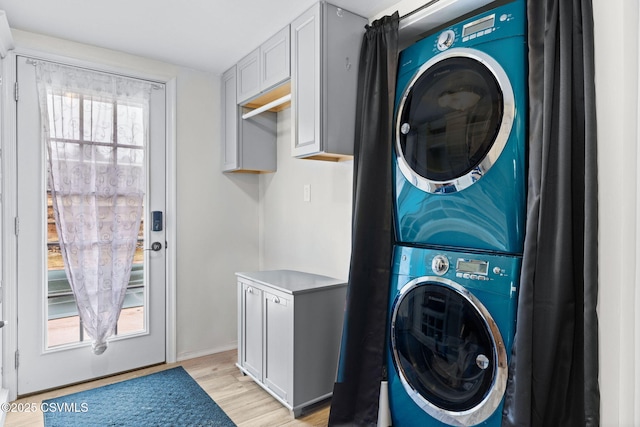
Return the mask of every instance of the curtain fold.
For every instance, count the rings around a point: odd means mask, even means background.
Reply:
[[[538,1],[530,0],[527,5],[528,19],[529,67],[529,177],[526,233],[520,289],[516,335],[514,343],[503,421],[503,426],[599,426],[598,345],[598,326],[596,310],[598,285],[597,240],[598,228],[597,205],[596,119],[595,108],[593,13],[591,0],[554,0]]]
[[[352,235],[352,250],[347,300],[337,380],[334,388],[329,425],[376,425],[380,384],[383,377],[389,285],[393,242],[392,199],[392,120],[397,69],[399,17],[397,13],[384,17],[367,26],[363,39],[359,61],[354,159]]]
[[[81,323],[91,340],[94,354],[101,354],[107,349],[107,340],[115,331],[129,280],[140,227],[146,188],[144,151],[147,144],[150,83],[122,77],[46,62],[36,62],[36,71],[42,126],[42,138],[47,150],[48,182],[61,252],[68,280],[75,298]]]

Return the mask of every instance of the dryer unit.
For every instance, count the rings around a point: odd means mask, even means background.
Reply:
[[[526,18],[524,1],[518,0],[454,24],[414,44],[401,53],[398,73],[395,124],[395,196],[397,240],[402,243],[467,248],[517,254],[522,253],[526,194],[526,63],[527,47],[525,38]]]
[[[508,374],[508,362],[515,330],[517,288],[521,257],[514,256],[397,246],[395,250],[390,300],[388,375],[390,409],[394,426],[444,426],[501,425],[503,400]]]

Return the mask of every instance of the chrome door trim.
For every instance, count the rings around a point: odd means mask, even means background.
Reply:
[[[460,191],[470,186],[483,177],[496,162],[505,147],[513,125],[515,114],[515,103],[513,90],[509,79],[505,71],[493,57],[481,51],[471,48],[452,48],[433,57],[420,67],[404,91],[399,106],[396,117],[395,138],[398,166],[405,178],[416,187],[428,193],[448,193]],[[429,69],[444,59],[462,57],[475,60],[487,68],[494,76],[502,92],[503,100],[503,115],[498,133],[489,151],[479,164],[464,175],[448,181],[442,181],[430,180],[415,172],[409,165],[404,156],[400,143],[400,134],[401,120],[407,99],[418,79]]]
[[[503,339],[496,323],[486,308],[474,295],[461,285],[451,280],[442,277],[432,276],[422,276],[412,280],[403,286],[393,304],[390,333],[393,359],[402,386],[414,402],[423,410],[436,419],[445,423],[456,426],[472,426],[480,423],[492,415],[500,404],[506,388],[508,374],[507,355]],[[465,411],[455,412],[444,409],[432,403],[422,396],[408,381],[405,373],[398,361],[399,355],[396,347],[395,326],[399,305],[409,292],[420,286],[440,286],[454,291],[467,301],[481,316],[492,340],[494,356],[498,362],[496,368],[496,372],[492,381],[489,391],[481,402],[474,407]]]

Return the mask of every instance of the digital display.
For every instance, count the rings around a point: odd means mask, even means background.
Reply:
[[[488,263],[483,261],[474,260],[458,259],[456,267],[457,271],[463,273],[477,274],[486,275],[488,272]]]
[[[495,22],[495,15],[491,15],[486,17],[468,24],[463,27],[463,34],[462,32],[463,37],[479,32],[489,28],[493,27]]]

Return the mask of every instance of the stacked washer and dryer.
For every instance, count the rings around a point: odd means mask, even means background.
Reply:
[[[515,331],[517,293],[523,247],[526,203],[526,71],[527,57],[525,0],[517,0],[460,20],[412,45],[400,54],[395,119],[394,166],[397,245],[394,252],[389,313],[389,344],[388,361],[389,403],[394,426],[500,425],[508,371],[508,362]]]

